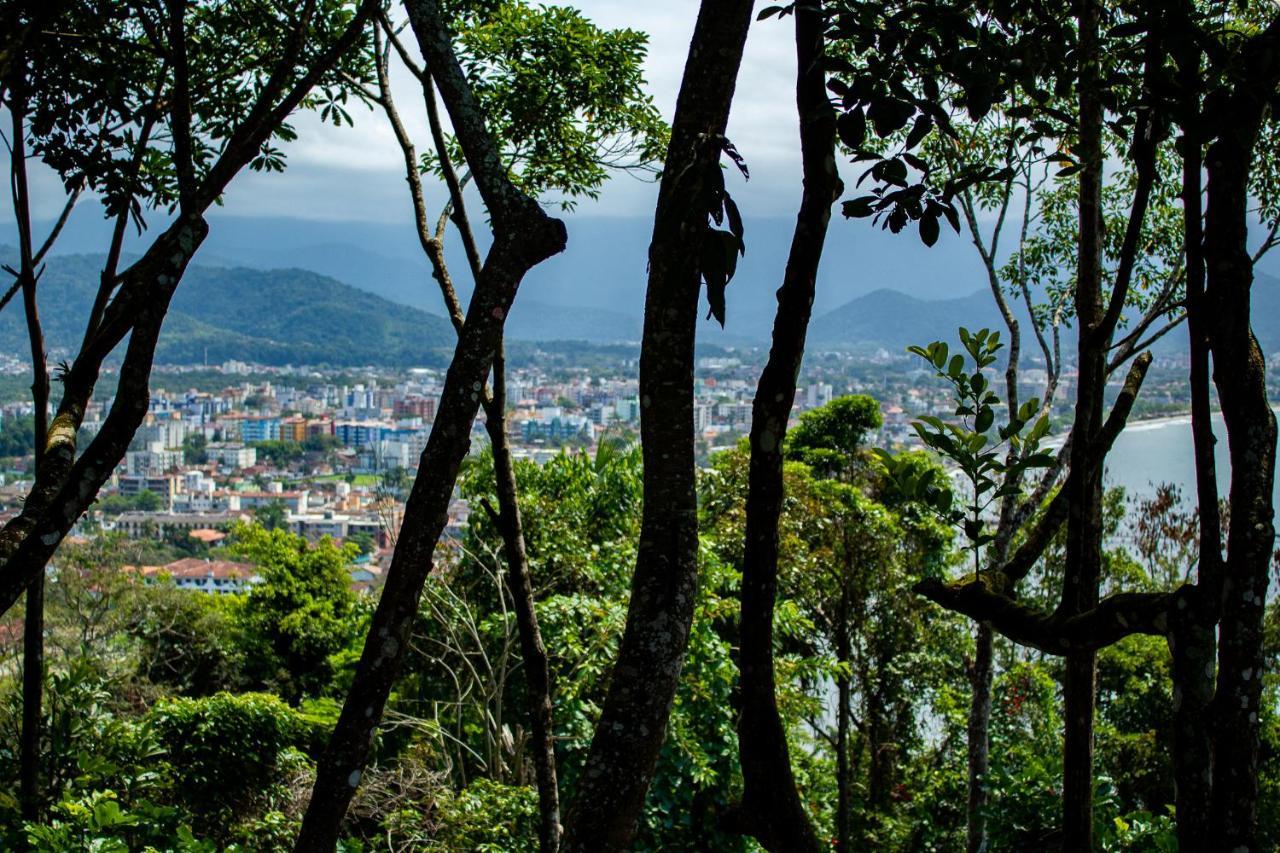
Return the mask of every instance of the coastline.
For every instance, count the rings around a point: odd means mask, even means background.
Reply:
[[[1183,413],[1168,415],[1158,415],[1144,418],[1140,417],[1130,421],[1125,427],[1122,433],[1132,433],[1150,431],[1173,425],[1189,425],[1191,421],[1191,414],[1189,410]],[[1042,443],[1042,447],[1049,448],[1060,448],[1066,439],[1062,433],[1050,437]],[[1280,403],[1273,403],[1272,410],[1280,418]],[[1213,409],[1212,416],[1215,420],[1221,417],[1221,410]]]

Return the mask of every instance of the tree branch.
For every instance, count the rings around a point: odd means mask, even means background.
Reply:
[[[1168,629],[1168,610],[1180,597],[1194,594],[1194,587],[1188,585],[1173,593],[1122,593],[1106,597],[1096,606],[1077,615],[1065,617],[1048,614],[1022,604],[1010,597],[1001,585],[985,572],[982,578],[949,584],[933,579],[922,580],[913,587],[914,591],[945,608],[979,621],[989,622],[996,631],[1017,643],[1057,656],[1102,648],[1132,634],[1164,635]]]

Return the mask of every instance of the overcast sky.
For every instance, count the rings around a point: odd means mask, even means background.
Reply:
[[[355,108],[355,128],[323,126],[311,116],[298,116],[299,141],[288,147],[289,169],[284,175],[241,174],[228,193],[226,213],[376,221],[398,219],[408,212],[399,151],[382,114]],[[741,206],[757,215],[789,214],[798,193],[798,164],[793,94],[794,64],[791,21],[775,19],[753,25],[733,108],[729,134],[747,158],[753,174],[750,185],[734,192]],[[698,5],[687,0],[584,0],[574,4],[601,27],[638,29],[649,34],[650,48],[645,68],[650,90],[665,119],[671,118]],[[583,202],[579,215],[651,215],[656,192],[652,184],[622,175],[611,182],[599,203]],[[415,139],[427,139],[425,116],[412,109],[416,84],[404,73],[393,81],[402,95],[397,101]]]

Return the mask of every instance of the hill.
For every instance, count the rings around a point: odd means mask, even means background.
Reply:
[[[812,344],[858,352],[870,352],[881,348],[900,353],[907,345],[925,343],[952,335],[957,326],[1002,328],[1001,320],[988,291],[976,291],[968,296],[952,299],[924,300],[894,290],[878,289],[813,319],[808,337]]]
[[[894,290],[880,289],[852,300],[833,310],[815,317],[810,328],[809,341],[816,346],[868,353],[881,348],[900,353],[908,345],[953,337],[957,327],[1004,329],[1003,323],[988,291],[980,290],[961,298],[932,300],[920,299]],[[1272,362],[1280,353],[1280,278],[1259,271],[1253,284],[1251,321],[1262,348]],[[1154,348],[1159,353],[1170,354],[1185,352],[1188,346],[1185,331],[1178,329],[1159,341]],[[1068,332],[1063,337],[1064,352],[1074,352],[1074,336]],[[1020,301],[1013,306],[1023,324],[1030,323]]]
[[[169,363],[219,362],[234,359],[270,364],[327,364],[334,365],[439,366],[446,363],[455,338],[447,320],[421,310],[398,304],[316,273],[298,269],[265,270],[192,266],[176,292],[161,338],[157,360]],[[96,288],[101,259],[90,254],[51,257],[40,284],[40,304],[48,347],[56,359],[77,348]],[[21,307],[12,306],[0,316],[0,349],[17,354],[26,353],[26,330]],[[11,260],[13,250],[0,248],[0,257]]]

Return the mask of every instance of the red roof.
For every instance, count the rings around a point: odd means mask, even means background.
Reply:
[[[251,564],[220,560],[211,560],[196,558],[184,558],[172,562],[163,567],[164,572],[175,578],[189,578],[193,579],[211,577],[221,579],[246,579],[254,575],[255,567]]]

